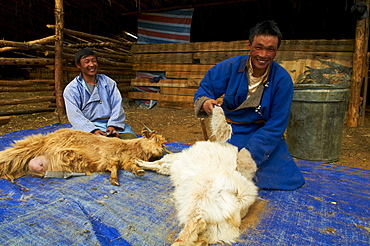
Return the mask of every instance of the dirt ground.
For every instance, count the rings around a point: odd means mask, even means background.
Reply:
[[[144,124],[151,129],[155,130],[164,136],[167,140],[177,142],[192,144],[200,140],[205,140],[199,118],[195,118],[193,109],[187,108],[180,109],[166,108],[155,106],[151,109],[144,109],[132,104],[130,107],[125,109],[127,116],[127,123],[131,125],[136,133],[139,134]],[[345,126],[343,133],[342,146],[340,160],[333,164],[360,168],[370,170],[370,114],[368,111],[364,127],[352,128]],[[25,115],[13,116],[8,124],[0,126],[0,135],[23,129],[34,129],[51,124],[59,122],[57,114],[53,112],[47,112],[45,113],[38,113]],[[62,116],[61,123],[68,123],[67,118]]]

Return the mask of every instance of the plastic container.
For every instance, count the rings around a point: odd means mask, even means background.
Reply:
[[[291,109],[290,120],[288,125],[286,139],[289,150],[293,157],[300,159],[316,161],[331,162],[339,160],[345,116],[348,106],[349,92],[349,88],[331,84],[327,85],[315,84],[296,84],[294,88],[294,95]]]

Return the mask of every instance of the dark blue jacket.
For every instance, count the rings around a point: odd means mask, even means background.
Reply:
[[[291,78],[287,71],[276,62],[271,63],[270,70],[267,81],[264,84],[263,94],[259,104],[255,107],[251,107],[234,110],[245,101],[248,94],[248,79],[247,72],[244,68],[248,60],[249,55],[244,55],[225,60],[210,69],[202,80],[199,88],[195,94],[194,98],[195,102],[198,98],[206,97],[216,99],[224,95],[222,106],[225,112],[225,116],[232,122],[233,135],[229,142],[240,149],[244,147],[249,150],[258,167],[256,178],[257,185],[261,188],[266,189],[295,190],[304,184],[304,179],[288,150],[285,140],[283,136],[289,120],[290,109],[294,91],[293,83]]]

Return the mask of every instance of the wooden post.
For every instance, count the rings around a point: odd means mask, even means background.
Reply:
[[[65,110],[63,98],[63,89],[62,85],[63,79],[63,31],[64,25],[63,14],[63,0],[55,0],[55,43],[55,86],[56,106],[59,119],[60,119],[60,116],[65,114]]]
[[[364,65],[367,51],[365,50],[368,39],[366,35],[366,29],[367,25],[366,24],[368,17],[362,20],[358,20],[356,25],[356,29],[355,46],[353,56],[353,66],[351,80],[350,94],[348,114],[347,125],[351,127],[357,127],[359,123],[359,113],[361,102],[361,91],[363,82],[364,74]],[[369,5],[369,0],[367,0],[367,5]]]

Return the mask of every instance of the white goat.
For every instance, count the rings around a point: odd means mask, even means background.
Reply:
[[[249,208],[255,201],[259,191],[252,180],[257,169],[256,165],[248,151],[244,148],[238,152],[238,148],[225,142],[231,135],[231,127],[226,123],[222,108],[216,107],[213,111],[213,116],[211,120],[212,135],[221,142],[200,141],[179,153],[166,155],[160,160],[153,162],[138,161],[138,165],[145,169],[152,170],[164,175],[169,175],[175,187],[174,194],[179,222],[184,226],[174,245],[206,245],[216,243],[233,243],[240,235],[240,227],[242,218],[247,214]]]

